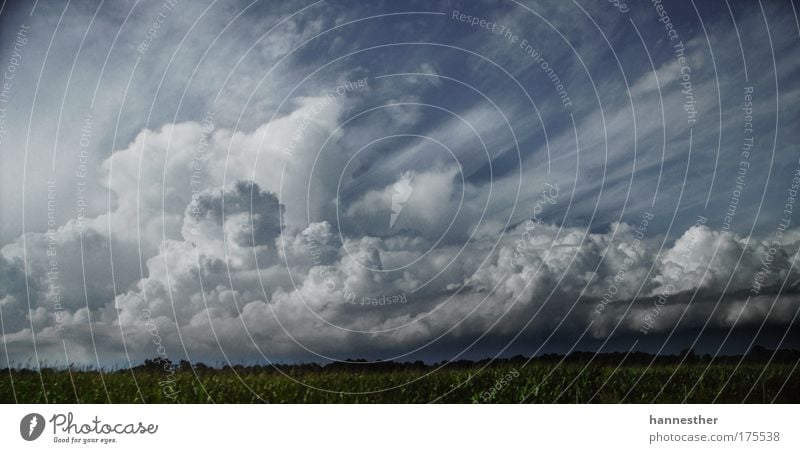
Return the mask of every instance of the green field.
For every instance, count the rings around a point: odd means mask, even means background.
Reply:
[[[449,366],[437,370],[433,367],[405,365],[396,369],[360,370],[356,369],[312,366],[281,367],[282,373],[271,367],[238,367],[221,369],[176,367],[170,375],[155,367],[105,372],[86,370],[44,369],[41,374],[30,370],[0,370],[0,403],[108,403],[207,403],[422,403],[435,402],[458,403],[514,403],[522,401],[533,403],[650,403],[709,403],[713,401],[723,403],[796,403],[800,401],[800,378],[793,364],[717,364],[693,363],[680,366],[659,364],[650,367],[639,365],[617,366],[573,363],[561,364],[504,362],[483,367],[480,363],[467,366]],[[165,379],[176,393],[170,399],[163,390]]]

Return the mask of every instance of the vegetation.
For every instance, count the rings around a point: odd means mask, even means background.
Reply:
[[[473,362],[462,361],[443,364],[339,362],[326,365],[239,366],[216,368],[182,362],[176,365],[162,361],[146,361],[144,365],[127,370],[63,369],[46,368],[41,371],[17,368],[0,370],[0,403],[106,403],[207,403],[422,403],[435,402],[458,403],[618,403],[711,403],[800,403],[799,351],[780,351],[773,356],[772,351],[757,349],[745,357],[699,357],[688,351],[680,355],[655,357],[647,354],[605,354],[575,353],[567,357],[550,355],[529,360],[522,357],[501,360]]]

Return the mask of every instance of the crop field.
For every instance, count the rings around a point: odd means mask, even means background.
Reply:
[[[708,363],[637,365],[618,366],[575,363],[505,363],[487,365],[477,364],[439,367],[406,365],[381,369],[362,369],[354,366],[332,367],[307,366],[263,367],[226,367],[222,369],[176,366],[168,372],[156,366],[110,371],[70,369],[18,370],[0,370],[0,403],[203,403],[501,403],[682,403],[800,403],[800,381],[796,364]]]

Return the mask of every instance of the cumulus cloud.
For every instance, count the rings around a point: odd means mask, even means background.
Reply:
[[[603,339],[616,328],[617,334],[638,334],[658,306],[652,334],[667,331],[680,322],[686,328],[746,326],[761,322],[769,311],[772,320],[789,321],[800,304],[800,298],[790,294],[780,296],[779,308],[772,310],[774,289],[744,302],[769,244],[701,226],[692,227],[657,255],[658,238],[641,239],[633,226],[622,223],[601,234],[587,234],[586,230],[543,224],[522,224],[506,232],[493,252],[494,237],[483,237],[467,249],[445,244],[430,251],[431,243],[417,236],[400,234],[385,238],[367,236],[342,242],[328,222],[314,222],[303,228],[289,227],[280,235],[282,208],[276,197],[250,181],[238,181],[223,189],[206,189],[184,207],[183,238],[163,240],[156,254],[147,260],[145,276],[125,291],[103,297],[99,291],[89,307],[67,305],[59,322],[47,304],[47,281],[34,281],[34,309],[25,317],[25,297],[19,284],[4,283],[3,304],[7,346],[18,360],[31,351],[29,323],[33,320],[40,354],[57,360],[61,338],[80,339],[86,351],[75,355],[89,359],[88,326],[103,357],[121,359],[123,340],[134,360],[154,355],[151,330],[155,325],[164,348],[173,356],[208,360],[222,353],[237,358],[288,360],[301,356],[323,361],[376,350],[402,357],[407,351],[447,335],[471,339],[485,334],[508,339],[522,332],[551,333],[570,338],[591,325],[590,336]],[[2,250],[4,282],[19,282],[20,263],[9,246]],[[788,258],[788,250],[800,243],[800,233],[791,230],[777,251],[775,264]],[[770,274],[763,287],[777,286],[785,278],[800,278],[777,271]],[[731,279],[726,294],[715,308],[722,284]],[[402,264],[416,260],[416,264],[403,268]],[[402,268],[387,273],[389,266]]]

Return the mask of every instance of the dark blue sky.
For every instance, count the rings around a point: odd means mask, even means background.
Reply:
[[[141,313],[152,313],[171,355],[210,360],[323,360],[355,356],[425,358],[566,350],[584,342],[592,347],[628,348],[653,309],[660,320],[645,345],[674,344],[676,334],[715,350],[730,329],[739,348],[769,330],[775,343],[796,320],[794,257],[800,242],[792,190],[800,156],[797,7],[790,2],[567,2],[463,1],[180,2],[162,1],[86,2],[5,2],[0,17],[0,62],[5,73],[0,153],[0,294],[8,361],[39,355],[63,361],[63,344],[82,362],[119,363],[153,355]],[[393,306],[365,306],[347,302],[348,291],[359,301],[405,293],[410,302]],[[623,270],[608,312],[594,309]],[[764,289],[752,290],[768,258]]]

